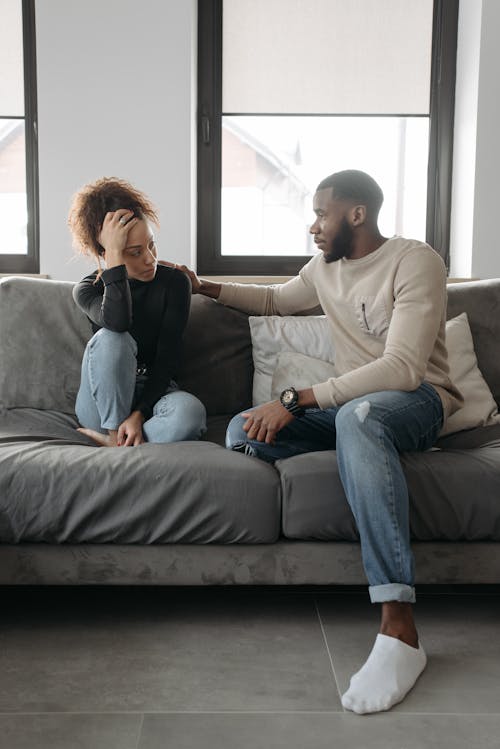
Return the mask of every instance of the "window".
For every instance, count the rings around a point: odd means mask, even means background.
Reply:
[[[0,0],[0,15],[2,22],[0,29],[0,66],[2,73],[0,80],[0,224],[2,228],[0,235],[0,273],[20,272],[35,273],[39,272],[38,251],[37,153],[36,136],[36,96],[34,0]]]
[[[205,274],[247,274],[294,275],[315,251],[308,229],[313,220],[312,198],[317,182],[332,172],[347,168],[361,168],[374,176],[386,194],[379,224],[383,233],[425,238],[448,260],[454,91],[458,0],[366,0],[348,4],[343,0],[317,0],[313,3],[289,0],[203,0],[199,1],[198,128],[198,271]]]

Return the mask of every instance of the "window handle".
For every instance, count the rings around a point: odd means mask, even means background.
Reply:
[[[202,142],[207,145],[210,144],[210,121],[209,117],[205,115],[206,116],[202,116],[201,120],[202,138]]]

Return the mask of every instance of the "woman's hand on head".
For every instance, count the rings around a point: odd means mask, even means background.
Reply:
[[[131,228],[136,224],[139,219],[133,215],[133,211],[125,209],[118,209],[120,210],[106,213],[98,239],[105,252],[105,261],[108,268],[123,264],[123,251],[127,245],[128,235]]]
[[[144,420],[143,413],[137,410],[131,413],[122,423],[118,428],[117,439],[117,446],[134,446],[139,445],[145,442],[142,427]]]
[[[190,278],[192,289],[192,293],[195,294],[200,293],[202,282],[193,270],[189,269],[186,265],[173,263],[168,261],[159,260],[158,263],[159,265],[163,265],[167,267],[172,267],[182,271]]]

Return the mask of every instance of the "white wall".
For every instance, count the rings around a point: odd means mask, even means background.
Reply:
[[[195,241],[195,140],[196,42],[197,31],[196,0],[52,0],[36,0],[39,145],[41,272],[58,279],[75,280],[95,267],[83,258],[75,259],[66,222],[71,195],[83,184],[102,176],[118,176],[129,180],[149,195],[158,207],[162,226],[158,235],[161,257],[194,265]]]
[[[481,29],[482,0],[461,0],[459,7],[459,17],[455,106],[454,150],[453,171],[451,228],[450,235],[450,276],[455,277],[471,277],[473,226],[475,183],[476,143]]]
[[[500,277],[500,251],[496,236],[496,222],[498,210],[500,163],[500,138],[497,131],[500,118],[498,33],[500,29],[500,3],[496,0],[459,0],[459,42],[457,65],[452,211],[451,222],[451,276],[487,278]]]
[[[500,248],[497,238],[497,221],[499,217],[500,182],[500,139],[499,135],[500,113],[499,53],[498,38],[500,27],[500,3],[496,0],[483,0],[482,9],[480,67],[478,101],[475,196],[474,201],[474,226],[471,270],[474,277],[485,278],[500,277]]]

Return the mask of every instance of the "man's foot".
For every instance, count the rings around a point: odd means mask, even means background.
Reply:
[[[117,447],[117,432],[115,431],[105,434],[99,432],[88,428],[78,428],[77,430],[91,439],[99,446],[106,447]]]
[[[231,449],[232,451],[240,453],[249,456],[253,457],[257,457],[256,451],[253,447],[247,443],[236,443]]]
[[[349,689],[342,697],[342,703],[343,707],[359,714],[378,712],[388,710],[403,699],[413,686],[424,669],[427,661],[425,653],[421,645],[416,648],[406,644],[399,639],[382,634],[378,634],[372,650],[365,664],[356,674],[352,676]]]
[[[396,638],[413,647],[418,649],[418,635],[413,615],[413,604],[406,602],[391,601],[382,603],[382,616],[380,629],[380,633],[392,637]]]

